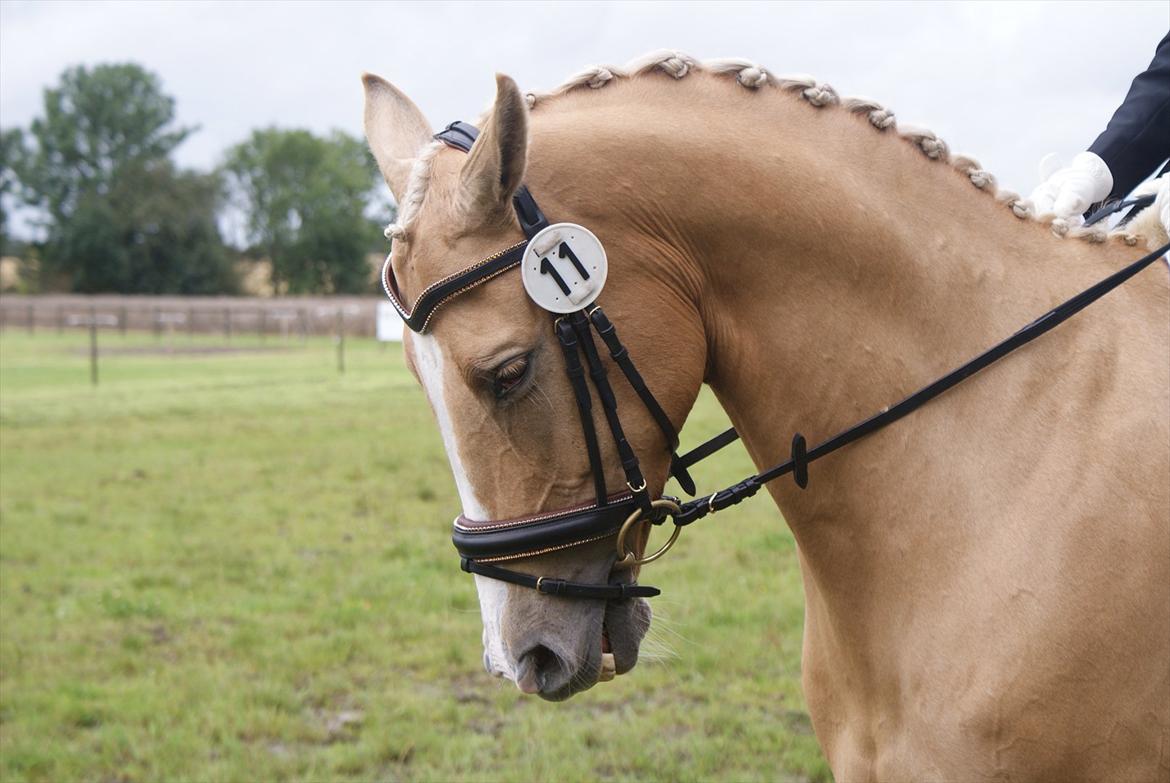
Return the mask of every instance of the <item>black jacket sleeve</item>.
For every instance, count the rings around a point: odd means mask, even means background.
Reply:
[[[1114,185],[1108,199],[1122,198],[1152,173],[1155,168],[1170,156],[1170,32],[1160,41],[1150,67],[1135,78],[1123,103],[1116,111],[1104,131],[1088,149],[1101,157],[1109,167],[1114,179]]]

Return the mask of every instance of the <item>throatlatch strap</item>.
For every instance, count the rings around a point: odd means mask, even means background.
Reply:
[[[739,436],[735,428],[729,428],[678,458],[680,465],[685,469],[708,457],[737,440]]]
[[[558,319],[555,329],[565,360],[566,370],[576,401],[595,487],[598,506],[605,505],[607,497],[607,489],[592,412],[591,394],[586,384],[584,372],[578,354],[578,344],[573,328],[563,320]]]
[[[639,585],[635,583],[612,583],[603,585],[589,584],[554,578],[533,576],[464,558],[461,558],[461,569],[467,572],[535,589],[544,594],[573,598],[608,600],[619,600],[636,597],[648,598],[659,595],[661,591],[657,587]]]

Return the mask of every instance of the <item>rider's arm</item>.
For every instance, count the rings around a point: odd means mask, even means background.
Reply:
[[[1170,32],[1160,42],[1149,68],[1135,78],[1124,101],[1111,118],[1106,129],[1088,149],[1106,163],[1112,175],[1113,183],[1108,198],[1122,198],[1147,177],[1160,164],[1170,156]]]

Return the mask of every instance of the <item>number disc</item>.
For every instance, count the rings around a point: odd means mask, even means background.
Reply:
[[[529,296],[542,308],[555,313],[568,313],[583,309],[596,299],[605,284],[608,269],[607,258],[602,244],[592,232],[580,225],[569,223],[557,223],[547,227],[535,235],[528,244],[521,265],[522,282]]]

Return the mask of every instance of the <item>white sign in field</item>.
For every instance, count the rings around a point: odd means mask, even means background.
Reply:
[[[376,336],[379,341],[402,342],[405,323],[390,301],[378,302],[376,314]]]

